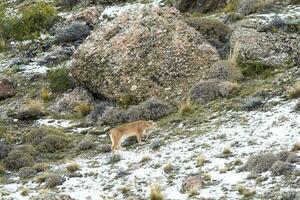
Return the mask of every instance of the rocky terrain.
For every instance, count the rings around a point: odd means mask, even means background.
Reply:
[[[56,0],[50,1],[8,0],[0,3],[0,199],[9,200],[21,199],[36,200],[126,199],[131,200],[149,199],[153,200],[216,199],[267,199],[300,200],[300,11],[300,2],[296,0],[212,0],[132,1]],[[123,149],[113,156],[108,130],[119,125],[141,119],[154,121],[159,125],[139,145],[134,137],[126,139],[122,142]]]

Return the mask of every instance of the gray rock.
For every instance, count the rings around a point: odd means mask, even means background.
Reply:
[[[75,42],[79,40],[81,40],[87,37],[90,33],[90,27],[84,22],[73,22],[73,23],[59,30],[57,30],[57,34],[55,36],[55,42],[59,43]]]
[[[244,166],[244,170],[251,171],[259,173],[264,172],[270,170],[272,166],[277,160],[276,156],[274,154],[270,153],[264,153],[266,154],[258,155],[250,157]]]

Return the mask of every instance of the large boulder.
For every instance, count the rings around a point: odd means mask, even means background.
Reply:
[[[268,67],[273,68],[285,66],[297,66],[297,60],[300,54],[300,42],[300,35],[294,32],[290,32],[282,31],[278,29],[278,31],[261,31],[263,24],[267,24],[270,22],[263,17],[257,16],[252,16],[252,18],[240,21],[231,36],[230,45],[233,52],[238,61],[240,65],[252,65]],[[289,21],[284,21],[287,23]]]
[[[16,90],[13,83],[8,79],[3,77],[0,77],[0,100],[6,99],[6,98],[14,96],[16,94]]]
[[[215,48],[203,39],[202,35],[182,21],[179,13],[175,8],[152,6],[147,5],[139,8],[124,12],[92,34],[78,49],[73,58],[73,62],[71,72],[74,78],[81,84],[97,95],[102,95],[112,100],[117,100],[129,94],[139,101],[152,97],[161,97],[167,99],[171,99],[184,96],[192,85],[197,82],[206,77],[209,69],[212,64],[219,60],[219,56]]]

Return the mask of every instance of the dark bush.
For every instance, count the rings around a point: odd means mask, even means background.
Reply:
[[[100,119],[105,111],[110,108],[112,108],[113,105],[111,103],[107,102],[103,102],[96,104],[93,108],[93,109],[90,113],[86,118],[88,121],[96,121]]]
[[[200,103],[204,103],[210,101],[211,101],[220,97],[227,97],[232,94],[238,92],[239,88],[238,84],[229,82],[227,81],[221,81],[217,79],[211,79],[207,80],[201,81],[192,88],[190,92],[190,96],[195,102]]]
[[[75,85],[69,73],[69,69],[64,67],[63,68],[59,68],[55,69],[52,70],[47,73],[47,79],[49,82],[49,88],[54,92],[64,92],[70,89],[73,89]]]
[[[79,143],[77,147],[77,150],[80,151],[84,151],[92,149],[96,146],[95,143],[89,140],[84,140],[80,142]]]
[[[277,154],[276,155],[277,159],[281,161],[286,162],[294,163],[300,161],[300,160],[297,155],[293,152],[287,151],[289,150],[286,150],[282,151]]]
[[[160,101],[158,100],[150,99],[138,105],[130,106],[127,110],[115,108],[114,109],[110,109],[104,112],[103,117],[100,121],[105,124],[112,125],[114,125],[125,122],[130,122],[140,120],[155,120],[160,118],[169,114],[173,111],[173,108],[165,102]]]
[[[30,155],[21,151],[17,150],[12,150],[4,160],[5,167],[10,170],[15,170],[19,169],[23,167],[29,167],[33,165],[34,163],[33,157]]]
[[[246,163],[244,167],[245,170],[250,171],[256,172],[259,173],[264,172],[270,170],[272,166],[277,160],[276,156],[274,154],[270,153],[265,153],[265,154],[253,156],[249,158],[249,159]]]
[[[272,166],[271,170],[273,175],[288,175],[292,173],[294,168],[296,167],[294,166],[290,163],[280,161],[276,161]]]
[[[259,12],[263,10],[267,7],[272,5],[273,3],[273,1],[269,0],[241,0],[237,8],[237,12],[238,12],[244,15],[248,15],[250,14]]]
[[[74,22],[68,26],[57,31],[57,33],[55,36],[55,41],[58,43],[62,43],[73,42],[84,39],[85,38],[90,34],[90,27],[84,22]]]
[[[22,179],[26,179],[34,177],[37,173],[37,171],[31,167],[24,167],[20,169],[19,170],[19,175]]]
[[[76,4],[80,2],[80,0],[55,0],[55,4],[59,6],[61,6],[65,8],[70,8],[72,9]]]
[[[211,66],[209,73],[209,77],[213,79],[217,79],[227,81],[237,81],[242,79],[243,77],[243,76],[239,68],[236,63],[230,61],[224,60],[220,60],[222,61],[218,61]]]

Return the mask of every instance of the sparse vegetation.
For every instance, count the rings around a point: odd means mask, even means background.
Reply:
[[[246,77],[256,77],[260,75],[265,76],[263,77],[268,77],[268,76],[270,73],[270,68],[266,66],[265,66],[259,62],[249,62],[251,63],[246,63],[238,65],[241,67],[242,74]]]
[[[186,98],[179,103],[178,106],[178,110],[181,115],[187,115],[193,112],[193,100],[192,102],[191,98],[187,97],[189,98]]]
[[[121,193],[125,195],[129,193],[130,191],[130,187],[126,186],[122,186],[124,187],[120,187],[119,189]]]
[[[88,140],[84,140],[80,142],[77,147],[77,151],[84,151],[92,149],[96,146],[95,145],[92,141]]]
[[[19,175],[22,179],[26,179],[34,177],[37,173],[37,172],[34,168],[30,167],[24,167],[19,170]]]
[[[3,164],[0,163],[0,176],[3,175],[4,175],[5,171],[5,166],[4,168]]]
[[[35,164],[34,164],[32,168],[38,172],[44,172],[48,170],[50,168],[48,164],[46,163],[37,163]]]
[[[292,151],[300,151],[300,142],[296,143],[295,143],[292,148]]]
[[[69,69],[64,67],[62,67],[60,68],[54,69],[48,72],[47,77],[48,82],[49,80],[49,87],[51,90],[52,91],[58,93],[64,92],[70,89],[74,88],[74,83],[69,74]]]
[[[41,96],[40,94],[42,100],[45,102],[49,101],[51,99],[51,95],[50,91],[46,88],[42,88],[41,92]]]
[[[43,187],[48,188],[53,188],[57,186],[62,184],[65,180],[62,176],[55,174],[50,174],[46,177],[45,182],[45,186]]]
[[[251,171],[259,173],[264,172],[270,170],[272,166],[277,160],[276,156],[274,154],[270,153],[265,153],[265,154],[253,156],[249,158],[249,159],[246,163],[244,167],[245,170]]]
[[[210,69],[209,73],[209,77],[213,79],[215,78],[218,79],[226,81],[238,81],[242,79],[243,77],[243,76],[239,68],[235,62],[227,60],[220,60],[222,61],[218,61],[215,63],[213,65]]]
[[[251,111],[254,110],[259,107],[263,104],[263,99],[259,97],[249,97],[249,98],[245,100],[241,106],[243,110]]]
[[[164,199],[161,189],[161,187],[157,185],[155,185],[151,187],[150,196],[150,200],[162,200]]]
[[[151,159],[151,157],[147,156],[143,156],[141,162],[144,163],[149,162]]]
[[[224,8],[223,10],[226,12],[234,12],[236,11],[239,4],[240,0],[230,0]]]
[[[272,5],[274,1],[272,0],[241,0],[237,8],[237,12],[242,13],[240,14],[248,15],[254,13],[256,13],[264,9],[268,6]]]
[[[300,97],[300,84],[298,81],[292,88],[288,90],[288,97],[291,99]]]
[[[76,171],[80,170],[80,165],[77,163],[71,163],[67,165],[66,168],[70,173],[76,172]]]
[[[74,111],[82,116],[86,116],[91,112],[92,108],[92,107],[89,103],[85,102],[80,103],[79,105],[75,106]]]

